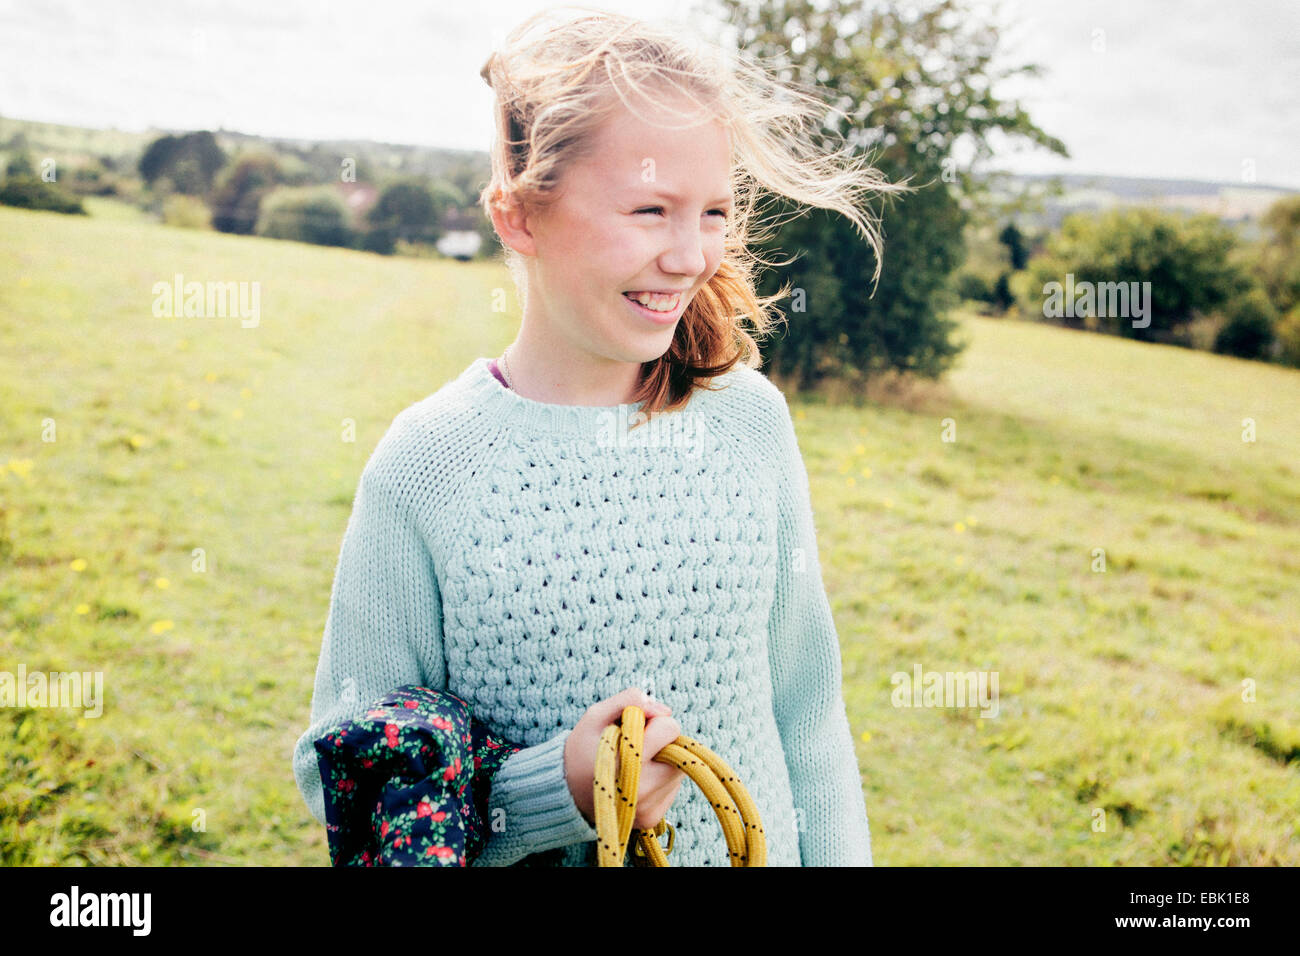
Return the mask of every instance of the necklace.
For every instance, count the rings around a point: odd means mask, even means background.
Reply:
[[[509,371],[507,355],[508,351],[508,346],[502,355],[501,368],[503,376],[506,380],[507,386],[512,389],[514,388],[512,378]]]

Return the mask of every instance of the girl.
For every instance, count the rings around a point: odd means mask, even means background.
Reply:
[[[506,761],[491,783],[490,841],[474,865],[594,865],[593,774],[598,735],[630,702],[644,707],[648,719],[635,826],[650,829],[663,817],[676,828],[672,866],[727,866],[728,849],[712,806],[679,770],[651,759],[682,732],[718,752],[747,786],[762,816],[770,865],[871,865],[868,820],[842,694],[839,646],[819,567],[806,473],[784,396],[760,371],[756,342],[742,323],[767,333],[772,301],[754,294],[751,220],[758,187],[849,216],[879,255],[878,234],[856,205],[863,195],[898,189],[850,155],[818,153],[797,127],[828,112],[822,102],[707,44],[697,47],[665,27],[582,8],[577,17],[541,13],[518,27],[482,69],[497,98],[492,178],[482,195],[523,301],[522,328],[498,360],[476,359],[459,377],[397,416],[364,469],[337,566],[308,727],[294,753],[295,778],[314,816],[323,823],[323,796],[312,741],[322,728],[406,683],[457,693],[494,732],[524,747]]]

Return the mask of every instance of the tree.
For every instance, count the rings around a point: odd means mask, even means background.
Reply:
[[[160,179],[167,177],[175,191],[191,195],[205,195],[212,187],[214,178],[226,162],[226,157],[210,131],[200,131],[178,136],[162,136],[152,142],[143,153],[139,163],[140,174],[151,187]]]
[[[999,275],[994,287],[992,298],[993,303],[1004,313],[1014,303],[1014,296],[1010,288],[1009,273],[1004,272]]]
[[[226,172],[214,190],[211,201],[213,227],[220,231],[239,234],[251,234],[257,224],[261,200],[279,181],[279,169],[275,157],[268,154],[253,154],[239,159]]]
[[[1152,341],[1180,342],[1184,325],[1196,315],[1218,308],[1250,290],[1251,280],[1233,258],[1236,235],[1215,217],[1205,214],[1190,217],[1150,207],[1119,208],[1100,215],[1076,214],[1066,218],[1060,230],[1049,238],[1043,254],[1030,262],[1024,304],[1027,310],[1044,316],[1047,301],[1061,287],[1066,298],[1075,290],[1095,290],[1090,309],[1085,295],[1074,297],[1079,306],[1066,311],[1063,324]],[[1135,288],[1146,304],[1148,314],[1139,316],[1131,297]],[[1126,301],[1128,307],[1112,307]]]
[[[893,182],[909,179],[918,191],[877,206],[884,233],[883,272],[872,296],[873,255],[849,222],[839,215],[818,210],[780,226],[757,250],[767,259],[802,254],[778,277],[805,294],[809,312],[791,316],[787,330],[764,349],[770,367],[808,387],[825,376],[893,369],[935,378],[949,367],[962,346],[952,339],[956,326],[944,314],[952,301],[948,276],[964,261],[963,228],[970,211],[987,193],[969,169],[960,169],[951,157],[959,140],[971,144],[976,162],[992,156],[991,134],[1024,139],[1066,156],[1064,144],[1035,127],[1018,103],[1000,100],[992,94],[994,82],[1016,73],[1037,73],[1033,65],[995,72],[992,65],[998,46],[998,32],[957,0],[931,0],[920,7],[893,2],[868,8],[862,0],[777,0],[756,5],[746,0],[720,0],[727,20],[739,31],[738,44],[748,53],[778,66],[782,78],[819,91],[834,109],[814,139],[830,150],[845,141],[870,153],[872,163]],[[786,283],[767,272],[760,281],[760,294],[772,294]]]
[[[347,209],[332,187],[309,187],[300,189],[281,188],[269,194],[263,203],[255,231],[260,236],[331,246],[349,246],[353,237],[347,221]]]
[[[400,238],[407,241],[424,239],[432,228],[435,215],[433,196],[422,180],[404,179],[391,184],[383,189],[378,200],[368,213],[368,221],[375,227],[385,226],[390,227],[395,238]]]
[[[384,188],[377,202],[370,210],[367,218],[373,228],[388,232],[393,238],[409,242],[435,243],[440,233],[438,224],[447,210],[463,203],[463,198],[453,187],[440,183],[431,188],[423,178],[407,177],[393,182]]]
[[[1275,332],[1278,345],[1278,361],[1289,366],[1300,368],[1300,305],[1296,305],[1284,316],[1280,319],[1275,328]]]
[[[998,241],[1007,247],[1010,264],[1013,271],[1019,271],[1025,268],[1029,257],[1023,238],[1014,222],[1009,222],[998,236]]]
[[[1227,308],[1228,322],[1219,330],[1214,342],[1213,351],[1248,359],[1261,359],[1267,357],[1274,340],[1277,314],[1265,293],[1260,289],[1252,289],[1249,293],[1232,301]]]
[[[1277,312],[1287,313],[1300,304],[1300,195],[1289,195],[1272,204],[1261,219],[1261,224],[1267,234],[1258,258],[1256,273]]]

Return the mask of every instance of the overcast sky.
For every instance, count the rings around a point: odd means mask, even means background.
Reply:
[[[485,150],[491,140],[490,92],[478,74],[487,55],[511,27],[531,13],[553,4],[536,0],[224,0],[0,0],[0,112],[3,116],[118,129],[232,129],[261,135],[312,138],[353,138]],[[1003,0],[999,5],[1008,63],[1040,63],[1046,74],[1000,91],[1021,97],[1037,125],[1066,142],[1073,158],[1062,162],[1040,151],[1000,153],[993,166],[1028,172],[1082,172],[1242,182],[1244,164],[1252,163],[1256,182],[1300,189],[1300,3],[1295,0],[1090,0]],[[588,4],[640,16],[685,19],[695,7],[691,0],[597,0]]]

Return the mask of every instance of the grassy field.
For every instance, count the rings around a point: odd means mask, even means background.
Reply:
[[[878,864],[1300,864],[1300,372],[1202,354],[1023,324],[965,319],[970,348],[946,382],[890,403],[835,405],[813,396],[791,401],[814,496],[822,563],[843,647],[846,701],[858,748]],[[166,227],[123,217],[75,217],[0,208],[0,671],[103,670],[107,699],[100,719],[57,708],[0,707],[0,864],[326,864],[324,832],[309,816],[293,782],[288,756],[305,723],[332,577],[358,474],[395,413],[512,339],[518,316],[492,312],[492,290],[511,287],[503,267],[399,259]],[[156,318],[152,285],[181,273],[187,280],[260,282],[260,320],[254,329],[234,318]],[[893,707],[891,674],[924,670],[999,672],[1000,714],[983,720],[974,709]]]

